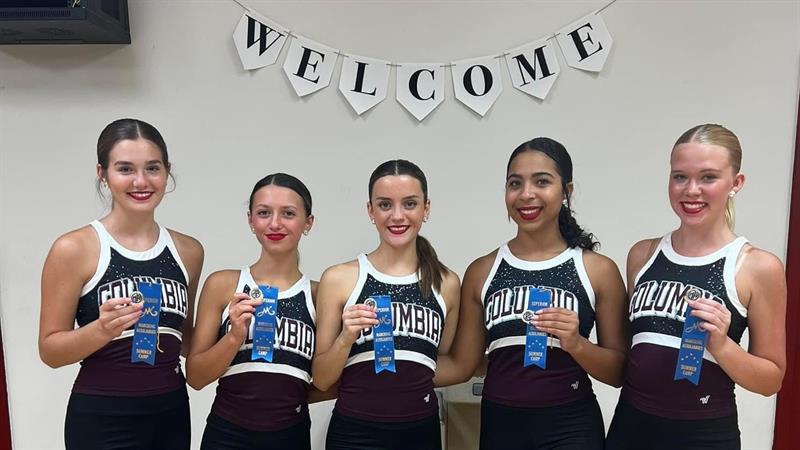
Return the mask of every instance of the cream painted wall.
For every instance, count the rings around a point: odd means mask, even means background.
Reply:
[[[663,234],[677,225],[666,200],[667,159],[671,144],[683,130],[701,122],[720,122],[738,133],[744,146],[747,183],[738,198],[738,231],[783,259],[785,252],[800,54],[800,3],[793,1],[618,1],[603,13],[615,43],[605,70],[597,76],[565,67],[546,102],[537,101],[511,87],[504,68],[504,93],[483,120],[453,99],[449,77],[446,102],[421,125],[395,102],[393,76],[388,99],[364,116],[354,116],[335,86],[303,99],[296,98],[279,66],[244,73],[230,36],[243,10],[231,1],[129,1],[134,44],[127,46],[0,46],[0,297],[14,449],[60,449],[65,407],[77,366],[51,370],[38,360],[39,270],[53,239],[104,214],[94,191],[94,147],[99,130],[111,120],[125,116],[140,117],[158,126],[168,142],[179,185],[158,210],[159,222],[199,238],[207,249],[204,276],[214,270],[237,267],[255,260],[258,249],[245,224],[245,202],[253,183],[267,172],[287,171],[305,180],[314,195],[316,227],[302,245],[302,269],[316,280],[325,267],[372,248],[377,242],[364,210],[367,178],[372,169],[385,159],[401,157],[418,162],[429,176],[433,217],[423,230],[446,263],[461,275],[469,262],[513,235],[502,201],[504,166],[514,146],[534,136],[550,136],[563,142],[575,158],[577,218],[603,242],[602,251],[623,267],[627,250],[639,238]],[[252,1],[255,9],[309,37],[353,53],[401,61],[443,61],[493,54],[545,35],[603,5],[603,1],[471,2]],[[744,449],[770,449],[772,439],[774,399],[738,392]],[[214,391],[211,387],[192,393],[193,441],[197,447]],[[595,384],[608,424],[618,391]],[[322,442],[329,407],[315,407],[315,442]]]

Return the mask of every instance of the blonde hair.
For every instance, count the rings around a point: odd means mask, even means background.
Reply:
[[[719,146],[725,148],[728,152],[730,163],[735,174],[739,173],[741,167],[742,155],[741,145],[738,138],[732,131],[718,124],[703,124],[694,127],[683,133],[674,144],[673,149],[679,145],[689,142]],[[733,231],[735,223],[735,211],[733,197],[728,197],[725,212],[725,221],[729,228]]]

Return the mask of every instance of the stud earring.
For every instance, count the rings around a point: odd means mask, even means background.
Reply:
[[[108,188],[108,184],[106,179],[101,179],[101,183],[103,187],[104,188]]]
[[[733,198],[736,194],[736,191],[735,190],[731,190],[728,194],[729,198]]]
[[[374,224],[376,223],[374,218],[370,218],[371,223]]]
[[[423,222],[427,222],[429,220],[429,216],[425,216],[423,219]]]
[[[308,236],[309,232],[309,230],[304,230],[303,233],[304,236]]]
[[[255,230],[252,226],[250,229],[251,229],[251,233],[255,234]]]
[[[565,197],[562,201],[562,205],[564,206],[568,206],[568,202],[566,198]]]

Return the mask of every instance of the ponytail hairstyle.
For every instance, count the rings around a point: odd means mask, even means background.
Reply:
[[[428,240],[420,235],[416,236],[416,248],[418,263],[418,272],[420,287],[423,296],[428,297],[433,289],[440,291],[443,280],[443,274],[447,272],[447,268],[439,259],[433,247]],[[422,189],[425,204],[429,203],[427,180],[421,169],[415,164],[406,160],[399,159],[384,162],[374,170],[369,180],[368,192],[371,203],[374,184],[377,180],[386,176],[399,175],[408,175],[418,180]]]
[[[594,250],[600,245],[592,233],[587,232],[577,224],[571,209],[571,197],[568,185],[573,181],[573,167],[571,157],[563,145],[552,139],[545,137],[538,137],[522,144],[513,151],[508,161],[506,175],[510,170],[510,166],[516,157],[526,151],[538,151],[553,160],[556,169],[561,178],[561,185],[564,196],[564,201],[559,212],[558,223],[560,233],[570,248],[580,247],[587,250]]]
[[[718,124],[702,124],[689,129],[680,136],[673,146],[673,151],[678,145],[691,142],[695,143],[719,146],[725,148],[728,152],[730,163],[733,168],[734,176],[738,174],[741,168],[742,156],[742,148],[737,136],[732,131]],[[732,232],[735,225],[735,216],[734,199],[729,196],[726,203],[725,216],[726,224]]]

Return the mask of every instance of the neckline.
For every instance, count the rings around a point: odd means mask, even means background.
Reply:
[[[289,298],[295,295],[302,290],[307,280],[306,275],[301,273],[301,277],[286,290],[278,290],[278,299],[282,299]],[[249,279],[255,284],[258,285],[258,282],[254,278],[250,269],[249,265],[242,270],[245,270]]]
[[[714,262],[722,258],[727,252],[730,247],[741,241],[747,241],[743,236],[738,236],[734,239],[720,247],[720,248],[705,255],[697,256],[688,256],[678,253],[674,248],[672,241],[672,234],[675,232],[671,232],[663,238],[662,251],[668,258],[676,262],[686,265],[703,265]]]
[[[571,258],[576,249],[568,247],[565,250],[553,257],[542,261],[535,261],[525,260],[514,255],[506,242],[501,248],[502,256],[513,266],[529,270],[539,270],[553,267],[563,263]]]
[[[158,232],[159,232],[158,237],[154,245],[147,249],[140,251],[130,249],[118,242],[101,221],[95,220],[94,222],[99,229],[106,235],[111,243],[112,247],[124,256],[133,259],[138,259],[149,256],[163,247],[165,238],[165,231],[157,222]]]
[[[406,275],[398,276],[390,275],[380,271],[370,262],[366,254],[359,254],[359,259],[367,268],[368,272],[380,281],[391,284],[409,284],[418,282],[419,280],[417,272]]]

